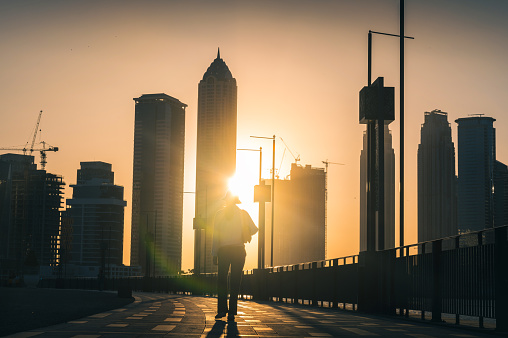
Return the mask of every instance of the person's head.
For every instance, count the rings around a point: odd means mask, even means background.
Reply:
[[[237,204],[241,204],[241,202],[238,196],[234,194],[230,191],[228,190],[226,194],[223,199],[226,206],[236,205]]]

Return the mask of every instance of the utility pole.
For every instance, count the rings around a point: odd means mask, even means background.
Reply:
[[[399,245],[400,247],[404,246],[404,43],[405,39],[404,32],[404,0],[400,0],[400,35],[399,33],[400,41],[400,108],[400,176],[400,218],[399,222],[400,228],[400,241]]]
[[[372,66],[372,34],[382,35],[396,37],[400,38],[401,49],[400,60],[400,145],[400,219],[399,223],[400,229],[400,246],[404,246],[404,39],[414,39],[414,37],[404,36],[404,0],[401,0],[401,30],[400,35],[378,32],[369,30],[368,37],[368,85],[371,86]],[[379,152],[379,156],[377,160],[380,177],[384,172],[384,124],[378,119],[377,128],[377,145]],[[384,180],[378,180],[378,211],[378,224],[384,224]],[[376,146],[375,135],[375,125],[368,124],[368,146]],[[384,247],[384,227],[380,227],[380,231],[378,238],[378,248]],[[370,182],[369,170],[375,170],[375,164],[368,164],[367,177],[367,181]],[[368,210],[367,218],[375,218],[375,210],[371,215]],[[376,160],[368,158],[367,162],[370,163]],[[366,199],[369,200],[369,192]]]
[[[273,140],[272,162],[272,177],[271,198],[271,261],[270,266],[273,267],[273,256],[274,228],[274,201],[275,179],[275,144],[276,134],[271,137],[250,136],[252,137],[250,138],[256,138],[269,139]]]

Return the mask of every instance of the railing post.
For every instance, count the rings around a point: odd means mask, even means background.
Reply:
[[[389,315],[396,315],[395,303],[394,284],[395,265],[396,253],[394,249],[383,251],[384,267],[383,271],[385,275],[384,279],[385,281],[385,291],[384,308],[384,312]]]
[[[266,287],[266,282],[268,273],[268,269],[254,269],[253,272],[253,281],[254,285],[253,300],[261,301],[265,301],[267,300]]]
[[[422,255],[422,257],[424,257],[426,253],[427,246],[426,244],[428,243],[422,242],[418,247],[418,253]],[[426,305],[424,300],[422,303],[421,316],[420,318],[423,322],[425,319],[425,311]],[[431,286],[431,291],[432,293],[435,289],[434,284],[434,280],[433,279],[433,283]],[[435,295],[431,294],[431,303],[434,304],[434,296]],[[432,271],[434,271],[434,259],[432,262]],[[433,276],[435,276],[434,273]],[[427,274],[422,274],[425,275]]]
[[[277,299],[278,302],[283,302],[283,296],[282,298],[284,285],[283,282],[284,270],[284,266],[282,266],[277,269],[278,275],[277,273],[278,279],[279,289],[278,287],[279,293]]]
[[[317,282],[316,284],[317,268],[317,262],[312,262],[311,264],[312,284],[312,295],[311,306],[317,306],[317,292],[316,288]]]
[[[508,332],[508,287],[507,289],[508,281],[508,271],[506,267],[506,263],[508,260],[508,250],[507,231],[507,227],[501,227],[499,228],[495,228],[494,267],[495,289],[495,305],[496,327],[496,331],[504,332]]]
[[[482,259],[480,259],[482,250],[483,240],[483,231],[479,231],[477,234],[477,238],[478,252],[479,253],[477,261],[477,271],[479,278],[482,278],[481,272],[482,268]],[[483,305],[482,292],[481,287],[482,289],[482,283],[479,283],[477,287],[478,296],[480,304],[480,312],[482,313],[479,317],[479,328],[483,329],[484,328]]]
[[[405,304],[405,314],[404,314],[406,318],[409,318],[409,301],[408,297],[409,291],[408,293],[409,287],[409,285],[407,285],[408,268],[409,264],[410,248],[408,245],[406,248],[405,246],[406,253],[406,257],[405,274],[404,278],[406,282],[406,287],[405,285],[406,290]]]
[[[333,282],[333,288],[332,305],[333,309],[338,307],[338,280],[338,270],[339,272],[338,263],[338,259],[334,259],[332,260]]]
[[[358,274],[359,278],[358,285],[359,286],[358,293],[358,310],[363,312],[372,313],[380,312],[380,300],[381,298],[379,294],[380,286],[379,274],[378,272],[380,268],[379,265],[378,253],[374,251],[364,251],[359,253],[359,259]]]
[[[432,255],[433,277],[432,300],[432,321],[437,322],[442,322],[442,309],[441,286],[441,260],[442,244],[442,240],[437,240],[432,242]]]
[[[295,264],[295,274],[294,278],[295,286],[294,303],[298,304],[299,302],[299,281],[298,283],[300,266],[298,263],[296,266]]]

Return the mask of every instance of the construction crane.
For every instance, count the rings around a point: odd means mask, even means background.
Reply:
[[[346,165],[342,163],[332,162],[328,161],[328,159],[325,159],[327,160],[321,162],[325,164],[325,257],[326,259],[327,251],[327,244],[326,240],[327,236],[327,175],[328,167],[330,164],[341,165]]]
[[[39,128],[41,117],[43,112],[44,111],[40,110],[37,121],[34,131],[32,140],[30,150],[30,155],[32,154],[34,150],[34,146],[37,134],[39,130]],[[26,155],[26,150],[24,150],[24,155]],[[28,145],[28,142],[27,143]]]
[[[45,170],[45,168],[47,161],[47,157],[46,152],[50,151],[55,152],[59,150],[59,148],[47,144],[47,143],[43,141],[39,143],[41,143],[42,144],[42,148],[34,148],[32,147],[28,150],[30,150],[30,154],[34,151],[39,151],[40,153],[41,160],[40,162],[42,170]],[[27,150],[26,147],[24,148],[6,147],[8,148],[0,148],[0,150],[18,151],[22,151],[25,155]],[[45,147],[48,146],[47,148]]]
[[[286,148],[290,153],[294,159],[297,165],[300,160],[300,156],[298,153],[296,157],[291,150],[282,138],[280,136],[281,141],[282,141]]]
[[[325,164],[325,172],[327,172],[329,164],[342,165],[346,165],[342,163],[333,162],[329,162],[328,159],[324,161],[321,162]]]
[[[28,150],[31,156],[34,151],[40,151],[41,162],[40,160],[42,170],[44,170],[47,163],[47,157],[46,152],[51,151],[56,152],[60,148],[49,145],[43,141],[39,143],[42,144],[42,148],[34,148],[35,144],[36,137],[39,130],[39,127],[42,114],[42,109],[39,113],[36,124],[32,139],[31,145],[29,149],[27,149],[28,141],[24,148],[10,147],[4,148],[0,148],[0,150],[22,151],[25,156]],[[48,148],[45,147],[48,146]]]

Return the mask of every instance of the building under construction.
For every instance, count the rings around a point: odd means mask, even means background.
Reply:
[[[33,271],[40,266],[56,266],[59,258],[60,209],[62,204],[62,191],[65,184],[61,176],[48,173],[44,170],[37,170],[33,155],[5,154],[0,156],[0,234],[0,276],[5,277],[11,275],[21,276],[29,271]]]
[[[326,242],[325,199],[325,170],[321,168],[314,168],[309,165],[303,166],[292,163],[289,180],[275,180],[275,206],[273,236],[273,266],[295,264],[321,260],[325,259]],[[271,202],[266,204],[266,233],[265,237],[266,249],[266,257],[271,257]],[[271,184],[271,180],[264,180],[267,185]]]

